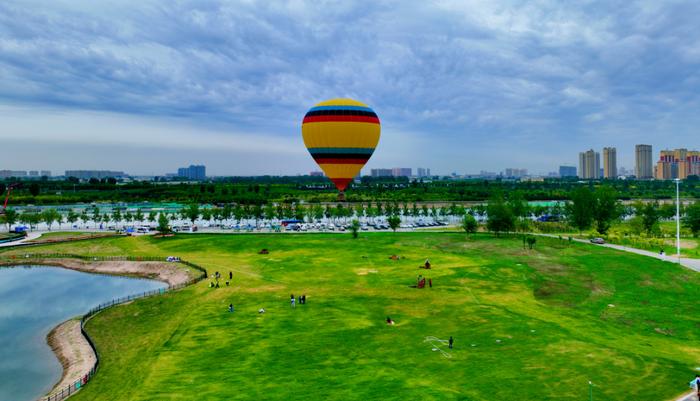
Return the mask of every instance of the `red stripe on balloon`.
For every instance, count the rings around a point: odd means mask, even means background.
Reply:
[[[331,180],[336,186],[339,191],[344,191],[353,179],[354,178],[331,178]]]
[[[380,120],[376,117],[364,116],[340,115],[323,115],[321,116],[310,116],[304,118],[303,123],[330,122],[359,122],[380,124]]]

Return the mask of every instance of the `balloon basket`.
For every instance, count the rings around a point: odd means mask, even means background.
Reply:
[[[340,192],[339,191],[337,200],[340,202],[345,202],[346,198],[345,199],[345,194],[344,192]]]

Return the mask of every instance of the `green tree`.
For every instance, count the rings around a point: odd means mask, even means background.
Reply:
[[[200,216],[200,210],[198,204],[194,203],[192,203],[185,208],[183,209],[183,213],[187,219],[191,221],[192,225]]]
[[[56,209],[51,208],[44,210],[41,214],[41,221],[43,221],[46,225],[47,223],[48,230],[50,231],[53,224],[60,220],[61,216],[60,215],[56,210]]]
[[[120,209],[114,209],[114,210],[111,217],[112,219],[115,223],[116,228],[120,227],[119,226],[120,221],[121,222],[123,217],[122,216]]]
[[[690,229],[694,237],[697,237],[700,233],[700,201],[697,201],[685,209],[685,216],[683,220],[683,225]]]
[[[28,225],[30,228],[30,230],[34,230],[38,223],[42,221],[41,215],[37,213],[29,212],[25,212],[20,215],[20,221],[24,224]]]
[[[6,209],[4,215],[2,216],[4,222],[7,226],[8,230],[9,231],[12,225],[16,223],[19,217],[19,216],[18,212],[13,209]]]
[[[212,209],[210,208],[204,208],[202,209],[201,210],[201,214],[202,220],[206,221],[210,221],[212,218]]]
[[[399,228],[401,221],[400,217],[396,215],[392,215],[388,217],[387,221],[389,225],[389,226],[395,233],[398,228]]]
[[[131,223],[134,219],[134,218],[133,214],[129,211],[125,211],[127,212],[124,215],[124,219],[127,223]]]
[[[358,220],[357,219],[353,219],[351,224],[350,227],[352,233],[352,237],[356,239],[357,237],[358,239],[359,228],[360,230],[360,224]]]
[[[161,234],[167,234],[171,232],[171,229],[169,224],[169,220],[166,214],[164,213],[160,213],[158,217],[158,232]]]
[[[468,213],[463,217],[462,223],[462,227],[467,233],[472,234],[476,232],[477,232],[478,227],[478,223],[474,216]]]
[[[87,209],[83,209],[80,215],[80,219],[82,224],[86,226],[87,226],[87,222],[90,218],[89,217],[88,211]]]
[[[34,182],[29,187],[29,191],[32,196],[36,197],[40,192],[40,188],[38,183]]]
[[[596,225],[596,229],[600,235],[605,235],[609,229],[613,221],[619,218],[620,214],[620,208],[616,191],[610,186],[605,185],[598,188],[594,194],[594,212],[593,217]]]
[[[514,230],[515,226],[515,215],[507,203],[506,203],[501,195],[495,195],[489,203],[487,207],[487,213],[488,217],[487,222],[487,227],[489,231],[494,232],[498,236],[503,232],[510,232]]]
[[[665,219],[667,220],[672,219],[676,216],[676,205],[673,203],[665,203],[659,208],[658,213],[660,218]]]
[[[567,203],[566,208],[566,212],[569,223],[580,231],[588,229],[593,222],[594,216],[594,196],[591,190],[586,187],[580,187],[573,191],[571,195],[571,202]]]
[[[67,215],[66,218],[66,220],[69,224],[70,222],[71,227],[76,223],[79,217],[79,215],[75,212],[72,210],[70,210]]]
[[[233,212],[232,206],[228,203],[226,204],[225,204],[221,212],[222,219],[226,221],[230,220],[232,216]]]
[[[652,234],[656,231],[658,231],[658,226],[660,218],[660,212],[657,205],[648,201],[647,203],[643,204],[641,203],[635,206],[636,211],[637,215],[641,217],[641,221],[643,230],[649,234]]]
[[[101,220],[101,215],[98,207],[96,206],[92,208],[92,219],[95,224],[96,227]]]
[[[324,214],[324,210],[322,206],[319,204],[315,204],[313,207],[313,212],[312,212],[314,220],[318,220],[317,221],[322,219]]]
[[[136,221],[140,223],[144,221],[144,215],[142,209],[139,208],[134,215],[135,222]]]

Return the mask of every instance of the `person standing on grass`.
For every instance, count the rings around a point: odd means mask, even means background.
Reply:
[[[291,307],[294,308],[295,308],[295,298],[293,294],[291,294]]]
[[[229,275],[229,280],[232,280],[232,273],[230,270]]]
[[[234,308],[232,303],[230,303],[229,306],[229,312],[234,312]]]
[[[699,401],[700,401],[700,375],[696,374],[696,377],[690,382],[690,386],[693,388],[696,393],[697,396]]]
[[[454,341],[452,336],[450,336],[448,341],[449,345],[449,348],[452,349],[453,347],[453,343]]]

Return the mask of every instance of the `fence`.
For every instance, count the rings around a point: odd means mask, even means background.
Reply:
[[[166,288],[154,290],[111,300],[111,301],[101,304],[91,309],[85,314],[81,318],[80,326],[82,334],[89,344],[96,356],[96,361],[89,371],[84,374],[80,379],[69,385],[46,396],[41,398],[40,401],[57,401],[62,400],[77,392],[94,377],[99,366],[100,360],[99,353],[93,341],[84,328],[87,321],[93,316],[101,311],[111,307],[132,301],[138,299],[163,294],[189,286],[207,278],[207,272],[205,268],[190,262],[179,260],[177,263],[183,264],[200,272],[200,275],[186,282],[175,285],[171,285]],[[150,256],[142,257],[124,256],[120,257],[110,256],[90,256],[70,254],[30,254],[20,255],[27,259],[70,258],[85,260],[104,261],[165,261],[166,257],[154,257]]]
[[[0,239],[0,243],[4,243],[9,242],[16,241],[25,237],[25,234],[16,234],[12,235],[9,235],[5,238]]]

